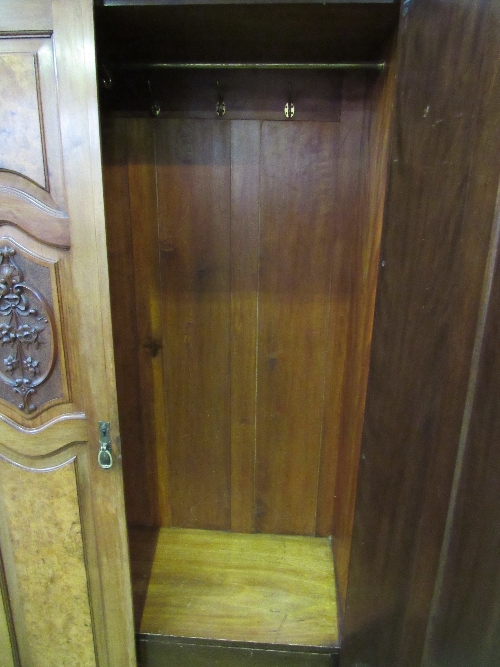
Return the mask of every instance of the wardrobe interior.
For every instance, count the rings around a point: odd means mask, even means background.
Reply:
[[[142,640],[151,636],[228,646],[303,651],[330,657],[339,652],[339,624],[345,602],[378,269],[394,91],[394,53],[399,7],[393,2],[258,4],[173,4],[102,0],[95,13],[108,254],[123,467],[137,633]],[[356,68],[146,68],[153,63],[280,64],[354,63]]]

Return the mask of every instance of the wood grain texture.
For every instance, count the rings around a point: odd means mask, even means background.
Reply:
[[[338,290],[336,298],[332,295],[332,309],[338,302],[345,303],[345,295],[349,294],[347,314],[332,321],[332,335],[338,337],[338,343],[332,342],[332,349],[345,348],[344,371],[332,373],[335,411],[325,410],[324,442],[328,443],[333,437],[329,432],[332,427],[338,429],[338,448],[324,447],[320,471],[320,489],[318,503],[318,534],[330,534],[321,531],[320,521],[334,521],[328,528],[334,538],[334,549],[340,597],[345,606],[361,443],[379,260],[380,242],[386,190],[387,162],[392,115],[395,75],[392,65],[383,76],[349,77],[344,81],[342,138],[339,159],[339,204],[345,208],[338,219],[344,223],[344,243],[336,242],[336,260],[332,265],[343,267],[344,272],[340,279],[331,281],[333,288]],[[333,405],[328,394],[324,404]],[[330,476],[333,472],[336,481],[333,486]],[[327,513],[333,502],[333,512]],[[346,330],[336,326],[344,324]],[[335,460],[332,453],[339,453]]]
[[[492,221],[490,252],[483,293],[484,329],[481,316],[476,335],[476,351],[470,376],[468,403],[464,416],[461,441],[455,469],[455,482],[449,510],[447,531],[441,554],[440,571],[435,590],[433,612],[428,621],[426,649],[422,665],[428,667],[451,664],[461,667],[467,665],[495,666],[500,660],[500,583],[498,571],[498,555],[500,547],[500,498],[498,480],[500,465],[498,446],[500,407],[498,401],[499,358],[498,345],[500,314],[498,305],[500,284],[498,249],[498,234],[500,223],[500,195],[497,187],[500,181],[500,70],[497,54],[497,46],[500,33],[500,17],[498,4],[490,1],[483,9],[487,21],[484,38],[484,56],[478,97],[481,101],[477,118],[478,135],[475,143],[469,188],[468,211],[470,216]]]
[[[38,82],[36,57],[31,54],[21,53],[19,54],[1,54],[0,59],[0,94],[3,100],[0,121],[3,130],[0,136],[0,170],[7,170],[21,174],[46,190],[47,182],[44,149],[42,141],[38,96]]]
[[[256,395],[257,391],[258,296],[259,292],[260,196],[260,146],[261,124],[257,122],[238,122],[231,125],[231,529],[238,532],[254,532],[255,522]]]
[[[230,527],[230,319],[231,307],[230,282],[230,125],[213,121],[162,121],[157,125],[158,213],[161,260],[163,318],[164,378],[167,419],[170,497],[173,526],[225,529]]]
[[[500,412],[498,403],[499,373],[498,337],[500,333],[500,312],[498,306],[500,295],[498,259],[491,296],[474,402],[463,460],[458,461],[461,471],[457,496],[453,506],[452,532],[443,554],[442,566],[444,570],[440,588],[436,591],[437,603],[434,616],[429,619],[427,650],[422,664],[426,667],[437,667],[443,665],[495,667],[500,661],[500,583],[498,568],[498,555],[500,547],[500,496],[498,482],[500,471],[500,458],[497,444],[500,431]],[[500,137],[497,133],[496,144],[498,148]]]
[[[127,514],[127,521],[133,525],[141,523],[153,525],[156,513],[149,500],[154,487],[149,486],[150,478],[147,467],[147,461],[142,444],[145,427],[142,423],[138,390],[140,385],[138,363],[138,327],[136,305],[136,289],[134,278],[128,168],[130,145],[130,121],[118,121],[103,126],[102,133],[103,157],[103,182],[105,198],[111,300],[113,327],[113,337],[116,359],[116,371],[122,450],[125,463],[124,470],[124,483]]]
[[[22,638],[22,659],[35,667],[51,667],[55,663],[70,666],[76,661],[83,667],[93,667],[97,664],[94,643],[76,478],[74,461],[48,472],[26,470],[0,458],[0,482],[4,528],[2,543],[8,537],[13,556],[16,581],[20,596],[25,633]],[[36,522],[32,509],[36,505]]]
[[[438,2],[423,0],[412,3],[402,15],[399,45],[393,144],[390,153],[390,166],[368,392],[345,622],[344,665],[420,665],[443,536],[468,384],[468,379],[490,236],[496,184],[492,193],[481,167],[481,156],[473,157],[483,128],[479,120],[485,100],[480,84],[484,55],[484,31],[489,21],[485,3]],[[481,183],[488,200],[488,215],[472,193]]]
[[[258,361],[256,517],[256,527],[259,532],[302,534],[315,534],[316,507],[325,375],[325,349],[328,321],[333,215],[331,203],[331,185],[335,178],[335,158],[338,126],[324,123],[280,124],[262,123],[261,183],[261,233],[259,284],[259,338]]]
[[[193,637],[264,644],[316,647],[335,647],[338,641],[336,596],[331,547],[328,539],[289,536],[257,535],[181,529],[161,529],[159,536],[140,630],[141,634],[156,634],[180,637]]]
[[[155,525],[170,525],[170,511],[168,489],[167,446],[163,372],[162,334],[162,309],[160,279],[160,252],[158,241],[157,190],[155,160],[156,155],[155,134],[155,123],[150,120],[131,120],[129,127],[129,184],[132,251],[136,300],[135,313],[137,324],[138,344],[139,384],[136,389],[139,393],[141,416],[141,433],[139,441],[133,445],[142,454],[147,474],[146,492],[148,496],[151,518]]]
[[[68,345],[68,363],[77,410],[86,414],[88,427],[86,453],[89,470],[79,490],[88,549],[88,572],[95,625],[95,637],[100,666],[120,665],[124,667],[135,664],[132,603],[119,439],[118,411],[116,398],[104,213],[94,48],[93,9],[91,0],[52,0],[52,10],[60,119],[60,128],[65,180],[65,195],[71,227],[71,253],[64,264],[65,278],[72,287],[66,299],[63,294],[63,308]],[[110,421],[115,459],[113,468],[103,471],[98,464],[99,436],[97,425],[99,420]]]
[[[23,32],[36,30],[49,32],[52,28],[52,4],[51,0],[41,0],[37,2],[33,2],[33,0],[20,0],[17,2],[5,2],[0,19],[0,32]]]
[[[327,371],[325,378],[325,405],[330,407],[323,414],[323,439],[319,472],[318,495],[318,509],[316,519],[316,530],[319,535],[334,535],[334,549],[337,545],[339,536],[333,521],[343,500],[338,496],[336,488],[337,468],[339,455],[345,457],[353,448],[347,432],[347,439],[343,429],[349,405],[344,396],[347,378],[356,373],[359,364],[352,365],[352,355],[350,349],[353,340],[350,328],[351,312],[363,295],[357,293],[356,261],[362,250],[360,240],[366,214],[366,146],[363,134],[367,81],[364,75],[344,76],[342,94],[342,107],[337,159],[337,176],[332,185],[332,198],[335,202],[336,211],[331,262],[331,288],[327,356],[325,360]],[[350,471],[345,464],[341,467],[343,475],[350,475]],[[337,446],[327,446],[334,441]]]
[[[10,223],[24,230],[32,236],[51,245],[68,247],[70,243],[69,225],[64,194],[63,169],[59,128],[59,108],[53,47],[50,37],[34,36],[3,38],[0,42],[0,64],[3,86],[2,97],[5,101],[2,107],[0,123],[3,130],[0,142],[0,218],[4,224]]]
[[[113,165],[105,183],[111,216],[108,234],[115,304],[121,391],[129,396],[130,423],[140,402],[142,426],[135,420],[124,437],[138,473],[128,472],[128,503],[136,506],[128,518],[136,525],[150,525],[155,494],[172,501],[173,525],[253,531],[343,536],[343,580],[345,590],[371,325],[381,217],[371,199],[373,191],[383,201],[383,185],[374,176],[372,189],[367,181],[371,161],[385,165],[384,157],[372,145],[383,130],[384,114],[373,120],[381,87],[365,76],[346,75],[341,123],[260,123],[256,121],[153,120],[109,118],[104,139],[116,142],[115,152],[127,154],[128,176],[117,166],[116,188],[112,182]],[[337,457],[340,445],[343,457],[339,478],[346,501],[334,504]],[[130,216],[118,193],[129,201],[132,223],[113,248],[113,236]],[[166,410],[166,425],[156,433],[147,431]],[[168,513],[157,509],[156,525],[171,526]],[[132,319],[134,308],[136,321],[123,326],[119,312]],[[126,262],[127,253],[134,257],[134,273]],[[161,283],[156,269],[158,253],[161,257]],[[142,328],[141,343],[135,338],[135,328]],[[224,166],[218,163],[217,152],[224,155]]]

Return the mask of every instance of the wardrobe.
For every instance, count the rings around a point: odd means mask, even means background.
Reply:
[[[0,5],[0,369],[0,579],[4,613],[0,620],[0,662],[8,667],[208,665],[302,667],[496,665],[500,657],[499,497],[497,304],[500,159],[499,9],[493,0],[380,2],[179,2],[135,0],[1,0]]]

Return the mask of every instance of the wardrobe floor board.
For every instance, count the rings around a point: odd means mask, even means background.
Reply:
[[[331,543],[327,538],[257,534],[246,534],[192,529],[164,528],[158,532],[154,556],[148,582],[144,574],[144,554],[139,542],[148,535],[142,531],[132,531],[130,537],[135,599],[141,600],[142,616],[138,621],[138,632],[143,635],[199,639],[262,645],[266,647],[305,647],[313,649],[335,648],[338,644],[337,600]]]

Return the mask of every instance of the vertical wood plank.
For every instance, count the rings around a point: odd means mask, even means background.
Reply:
[[[103,180],[105,203],[111,304],[117,385],[122,453],[124,461],[124,481],[127,521],[132,524],[153,524],[155,512],[151,506],[148,485],[148,474],[142,448],[142,423],[138,393],[139,379],[137,359],[138,338],[135,301],[135,286],[132,256],[132,237],[131,232],[128,169],[129,133],[130,121],[125,119],[110,119],[102,123]]]
[[[363,140],[363,126],[366,110],[366,88],[364,75],[344,75],[342,102],[335,180],[332,184],[332,197],[335,213],[334,239],[331,260],[331,284],[329,329],[327,349],[327,372],[325,388],[325,407],[323,415],[323,441],[319,474],[318,507],[316,529],[319,536],[334,535],[334,517],[343,500],[336,491],[336,484],[338,457],[345,456],[347,452],[338,452],[343,447],[352,449],[352,443],[348,438],[346,443],[342,427],[352,408],[345,391],[346,380],[357,370],[360,360],[352,358],[353,339],[349,336],[353,310],[356,306],[356,301],[362,297],[358,290],[356,272],[359,256],[362,252],[362,229],[369,223],[364,216],[366,212],[366,176],[363,171],[366,164]]]
[[[138,382],[134,388],[141,412],[141,436],[134,444],[142,459],[141,464],[146,466],[146,481],[150,510],[150,521],[140,523],[144,526],[169,526],[171,521],[168,493],[168,468],[166,442],[165,404],[163,386],[161,299],[158,236],[157,199],[155,155],[155,121],[151,119],[130,119],[129,124],[129,152],[128,167],[131,229],[131,255],[125,261],[133,266],[135,285],[135,313],[137,333],[136,362],[138,366]]]
[[[256,394],[257,390],[256,359],[258,300],[259,231],[260,121],[232,121],[231,126],[231,529],[240,532],[253,532],[254,528],[256,425]]]
[[[500,450],[498,446],[500,431],[500,405],[499,400],[500,358],[498,346],[500,330],[500,268],[499,245],[500,223],[500,63],[498,57],[498,45],[500,37],[500,7],[497,2],[487,2],[483,10],[485,19],[484,56],[478,97],[481,101],[477,116],[477,134],[472,162],[466,216],[475,221],[479,219],[492,220],[490,251],[483,290],[482,307],[477,330],[466,405],[445,534],[431,612],[427,625],[426,646],[422,667],[446,664],[462,667],[470,665],[494,667],[500,663],[500,580],[498,562],[500,546]],[[469,260],[472,265],[476,259],[472,255]]]
[[[344,87],[343,114],[345,121],[339,159],[340,206],[350,210],[339,219],[348,220],[351,238],[343,256],[350,257],[349,278],[350,293],[347,329],[343,334],[346,348],[345,369],[343,374],[338,426],[339,432],[332,530],[340,599],[345,606],[362,432],[372,333],[373,319],[379,262],[380,244],[386,187],[387,163],[395,79],[392,66],[384,75],[376,77],[368,76],[346,78]],[[329,467],[325,465],[321,469],[327,494],[331,483],[328,477]],[[350,172],[349,165],[357,161],[358,175]],[[329,431],[325,423],[325,435]],[[355,146],[356,136],[359,144]]]
[[[258,531],[306,534],[314,534],[316,523],[316,505],[321,436],[321,423],[324,393],[325,351],[330,283],[330,264],[333,220],[331,196],[331,185],[334,179],[335,132],[331,123],[309,123],[293,124],[265,122],[262,127],[261,156],[261,225],[257,420],[256,527]]]
[[[157,132],[158,206],[162,280],[164,373],[167,419],[172,521],[173,526],[230,529],[230,157],[230,125],[224,122],[168,120],[159,122]]]

